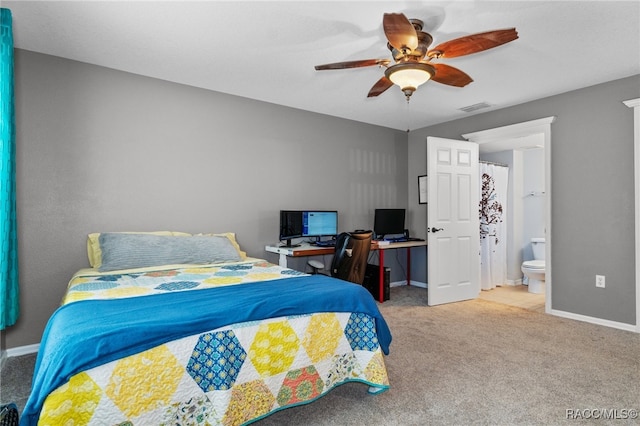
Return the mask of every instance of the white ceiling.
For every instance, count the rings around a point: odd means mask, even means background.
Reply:
[[[373,1],[327,2],[305,1],[160,1],[70,1],[0,1],[1,6],[12,9],[15,47],[286,106],[402,130],[415,129],[468,116],[460,108],[484,102],[492,106],[474,113],[497,109],[640,73],[640,1]],[[382,26],[383,13],[402,12],[409,18],[422,19],[435,44],[469,34],[515,26],[521,38],[497,48],[468,56],[441,61],[467,72],[475,81],[463,89],[428,81],[416,91],[408,104],[396,85],[376,98],[367,98],[368,89],[383,75],[383,69],[376,67],[316,72],[314,65],[360,59],[390,58]],[[629,93],[631,99],[639,93]]]

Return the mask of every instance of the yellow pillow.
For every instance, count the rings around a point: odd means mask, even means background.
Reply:
[[[102,264],[102,253],[99,242],[100,233],[92,233],[88,235],[87,243],[87,247],[89,262],[92,268],[99,268]],[[191,234],[182,232],[168,231],[156,231],[152,232],[125,232],[123,233],[138,234],[149,234],[169,236],[191,236]],[[236,249],[240,249],[237,246]]]

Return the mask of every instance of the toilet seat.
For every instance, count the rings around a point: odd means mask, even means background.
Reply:
[[[531,261],[527,261],[523,262],[522,267],[525,268],[535,270],[544,270],[545,268],[545,261],[543,260],[529,260]]]

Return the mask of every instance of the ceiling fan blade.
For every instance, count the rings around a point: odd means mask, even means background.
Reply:
[[[377,65],[386,66],[391,61],[387,59],[368,59],[366,60],[360,60],[341,62],[329,64],[319,65],[315,66],[315,70],[331,70],[353,68],[363,67]]]
[[[444,84],[459,87],[463,87],[472,82],[474,80],[464,72],[454,67],[445,64],[437,63],[430,63],[436,70],[435,74],[432,78],[433,81]]]
[[[515,28],[506,29],[474,34],[462,37],[445,42],[428,51],[427,55],[430,57],[443,57],[450,58],[457,57],[479,52],[499,46],[519,38]]]
[[[374,97],[380,95],[392,86],[393,86],[393,82],[390,80],[385,76],[384,76],[379,80],[378,80],[370,90],[367,97]]]
[[[415,50],[418,46],[418,37],[415,29],[411,23],[404,14],[392,14],[384,14],[383,21],[383,28],[390,45],[399,51],[404,53],[405,49]]]

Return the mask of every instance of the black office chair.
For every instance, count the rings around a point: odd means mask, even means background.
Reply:
[[[0,426],[19,426],[19,412],[15,403],[11,403],[4,405],[0,406]]]
[[[372,235],[372,231],[359,231],[351,233],[341,233],[337,238],[335,252],[331,266],[331,276],[344,280],[359,284],[363,283],[366,268],[371,245]]]

